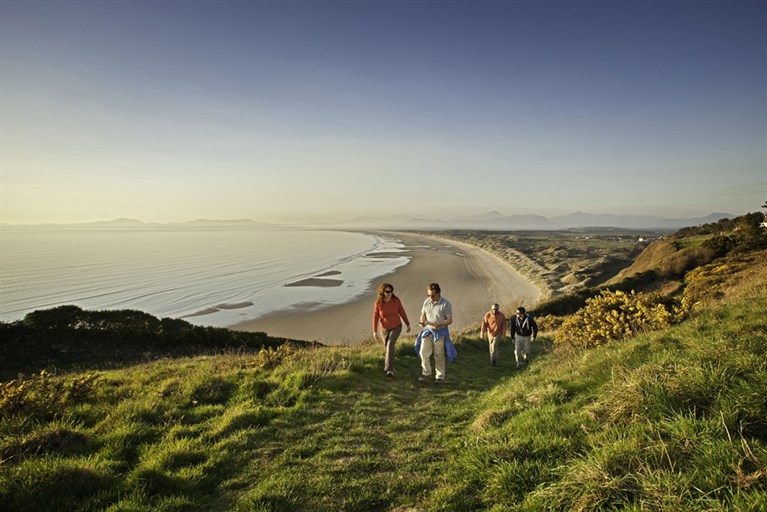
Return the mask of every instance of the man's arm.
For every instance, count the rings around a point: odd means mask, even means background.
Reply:
[[[435,329],[436,327],[437,329],[446,327],[452,323],[453,322],[453,318],[452,316],[448,316],[445,320],[440,321],[433,324]]]

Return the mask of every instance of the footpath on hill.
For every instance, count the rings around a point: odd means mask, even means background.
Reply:
[[[300,474],[301,493],[310,493],[309,502],[322,503],[327,499],[322,492],[330,492],[342,510],[362,510],[366,507],[392,506],[404,502],[403,506],[415,506],[415,496],[428,496],[444,483],[445,472],[466,449],[465,442],[473,424],[486,408],[485,397],[497,387],[532,371],[545,355],[542,342],[535,343],[532,362],[527,369],[516,370],[511,342],[502,344],[499,362],[495,367],[490,366],[486,343],[473,336],[462,336],[458,344],[458,358],[447,366],[446,383],[419,382],[420,362],[410,341],[398,343],[396,377],[384,377],[382,359],[370,357],[373,346],[359,347],[365,355],[362,368],[353,361],[351,373],[331,376],[318,382],[316,390],[307,397],[306,412],[299,418],[283,418],[273,425],[282,432],[272,448],[262,446],[257,449],[283,453],[269,468],[276,475]],[[332,503],[325,503],[324,509],[332,509]],[[301,470],[292,469],[298,460]],[[332,487],[328,489],[328,478],[332,479]],[[406,508],[402,510],[422,510],[418,508]]]

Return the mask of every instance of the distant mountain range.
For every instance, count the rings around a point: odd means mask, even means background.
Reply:
[[[181,223],[147,223],[139,220],[126,218],[119,218],[108,221],[98,221],[86,223],[70,223],[22,224],[14,224],[2,223],[1,225],[7,227],[42,227],[81,228],[142,228],[165,227],[240,227],[263,228],[280,228],[284,226],[278,224],[259,222],[249,219],[218,220],[204,219],[198,219]]]
[[[735,215],[717,212],[703,217],[687,218],[668,218],[646,215],[592,214],[578,211],[567,215],[548,217],[532,214],[504,215],[497,211],[492,211],[477,215],[441,219],[435,217],[417,216],[359,217],[332,225],[336,227],[363,229],[465,229],[488,230],[554,230],[597,227],[602,228],[642,229],[676,230],[680,228],[716,222],[724,218],[733,219]]]
[[[703,217],[685,218],[668,218],[646,215],[592,214],[578,211],[567,215],[548,217],[532,214],[504,215],[496,210],[480,214],[460,217],[441,218],[429,216],[365,216],[332,223],[316,223],[302,227],[352,229],[414,229],[435,230],[458,229],[493,230],[556,230],[578,228],[612,228],[635,229],[672,230],[716,222],[724,218],[733,219],[735,215],[717,212]],[[168,227],[181,227],[196,228],[229,227],[267,229],[285,229],[303,226],[259,222],[249,219],[221,220],[199,219],[183,223],[171,223],[167,224],[147,223],[133,219],[120,218],[115,220],[72,224],[41,224],[34,227],[135,228]],[[13,225],[2,223],[7,227],[30,227],[34,225]]]

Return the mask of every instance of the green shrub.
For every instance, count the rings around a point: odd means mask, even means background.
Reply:
[[[35,415],[39,417],[50,416],[70,405],[84,402],[92,395],[94,387],[100,377],[99,373],[85,374],[70,378],[62,378],[56,377],[46,370],[42,370],[39,374],[27,379],[16,379],[0,384],[0,417],[22,413]]]
[[[296,348],[289,344],[284,344],[275,348],[273,347],[265,347],[260,350],[259,351],[253,361],[252,365],[260,368],[267,369],[275,368],[284,362],[289,361],[295,356]]]
[[[77,306],[71,305],[66,305],[44,310],[37,310],[26,315],[22,321],[25,326],[33,329],[57,331],[65,329],[74,329],[80,327],[85,313],[82,309]]]

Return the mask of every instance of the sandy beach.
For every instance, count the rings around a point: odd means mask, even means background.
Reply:
[[[412,339],[416,333],[419,313],[426,296],[427,284],[438,281],[442,289],[442,295],[452,303],[454,311],[454,322],[450,329],[456,331],[478,324],[493,302],[499,303],[502,311],[508,315],[518,305],[533,307],[541,296],[541,291],[510,266],[494,256],[476,247],[447,240],[408,233],[386,233],[402,241],[406,252],[396,254],[410,256],[410,262],[371,284],[367,294],[349,303],[312,310],[296,309],[274,313],[229,327],[236,330],[265,332],[272,336],[315,341],[328,345],[354,345],[372,338],[372,312],[378,285],[382,282],[391,283],[404,306],[413,328],[409,336],[403,331],[402,339]],[[291,286],[333,286],[332,281],[343,279],[343,275],[333,275],[333,280],[319,275]],[[388,256],[382,253],[379,257]]]

